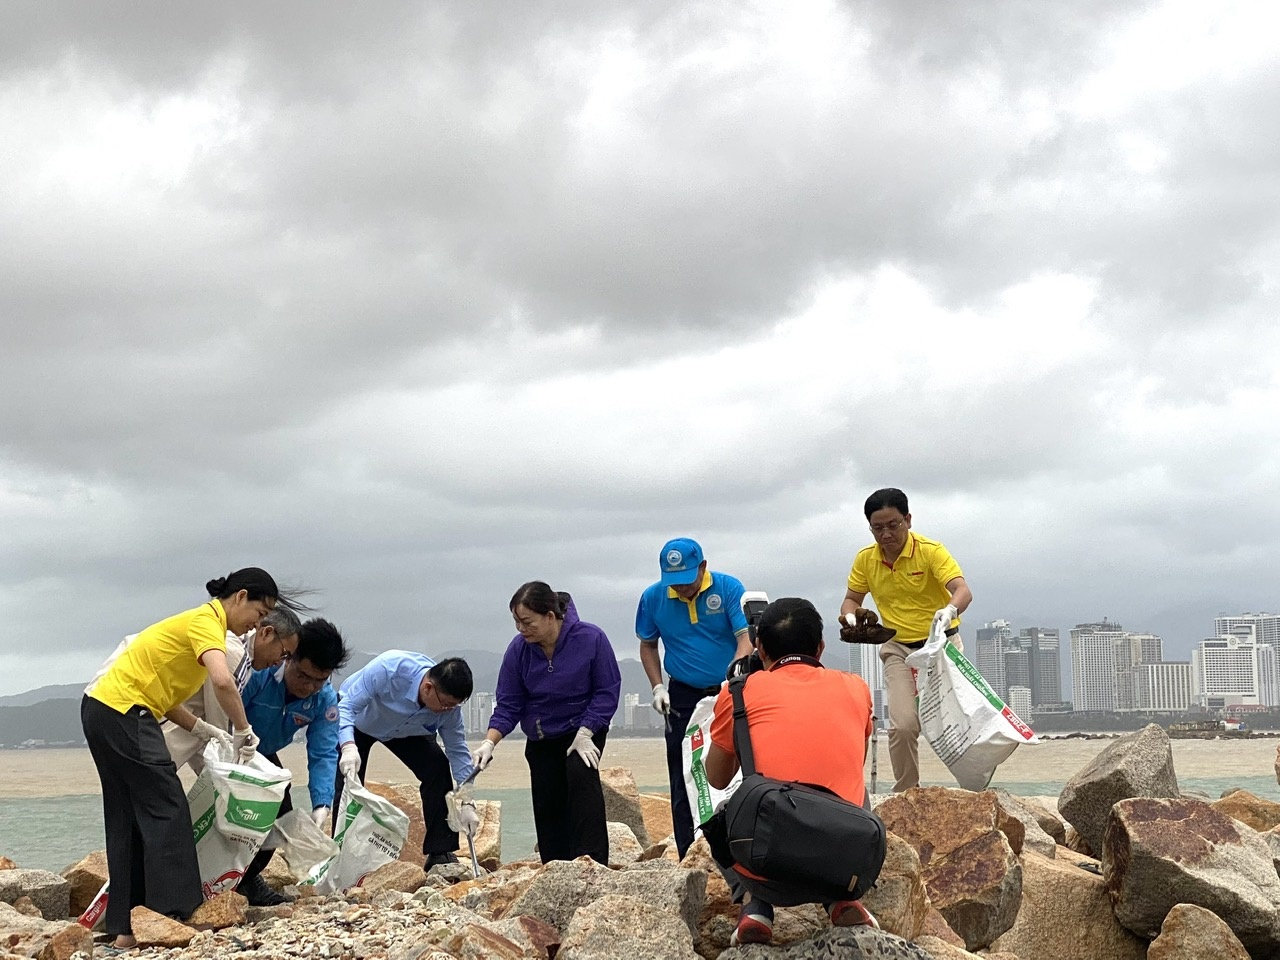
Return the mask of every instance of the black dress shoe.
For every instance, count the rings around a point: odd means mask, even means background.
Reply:
[[[446,853],[435,853],[428,856],[425,863],[425,869],[429,870],[434,866],[450,864],[455,864],[459,862],[457,856],[451,852]]]
[[[278,892],[269,886],[259,875],[239,886],[238,891],[247,898],[249,905],[259,907],[269,907],[281,905],[292,902],[290,898]]]

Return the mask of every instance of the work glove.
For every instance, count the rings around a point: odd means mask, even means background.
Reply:
[[[320,805],[314,808],[311,815],[313,821],[323,832],[328,830],[331,811],[329,806]]]
[[[656,711],[665,716],[669,715],[670,709],[670,697],[663,683],[658,683],[653,686],[652,691],[652,706]]]
[[[342,745],[338,765],[339,770],[344,778],[358,778],[360,763],[360,758],[358,748],[354,742],[349,742]]]
[[[233,747],[237,755],[237,763],[242,764],[249,763],[256,754],[261,739],[256,734],[250,726],[240,730],[235,730],[233,737]]]
[[[492,759],[495,746],[494,742],[486,738],[472,754],[472,762],[474,767],[478,770],[482,771],[488,766]]]
[[[233,749],[233,739],[226,731],[215,726],[202,719],[198,718],[189,732],[204,744],[216,739],[227,751]]]
[[[566,754],[567,757],[576,752],[585,764],[592,769],[598,769],[601,752],[592,739],[593,733],[589,728],[580,727]]]
[[[950,628],[952,623],[958,615],[957,609],[953,604],[949,604],[938,610],[934,615],[930,633],[940,630],[944,632]]]
[[[480,818],[470,791],[465,788],[456,792],[450,791],[446,795],[447,824],[452,831],[473,838],[480,822]]]

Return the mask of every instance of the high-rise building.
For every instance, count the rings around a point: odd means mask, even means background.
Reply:
[[[1197,703],[1208,708],[1219,708],[1232,705],[1255,705],[1260,703],[1261,686],[1259,672],[1258,646],[1252,638],[1244,639],[1237,636],[1225,636],[1204,639],[1193,652],[1191,664],[1193,696]]]
[[[1256,642],[1275,646],[1280,645],[1280,614],[1268,613],[1243,613],[1234,615],[1221,615],[1214,619],[1214,631],[1216,636],[1234,636],[1244,638],[1252,636]]]
[[[1013,688],[1022,687],[1030,691],[1031,687],[1031,643],[1017,636],[1006,641],[1004,656],[1004,672],[1006,685],[1011,697]]]
[[[639,709],[639,694],[629,693],[624,695],[623,700],[623,728],[629,730],[634,730],[636,727],[636,715]]]
[[[1152,713],[1184,713],[1189,709],[1192,697],[1191,674],[1191,662],[1155,662],[1138,664],[1134,671],[1138,709]]]
[[[1275,646],[1263,643],[1256,645],[1259,677],[1259,702],[1265,706],[1272,707],[1280,705],[1280,655],[1280,650]]]
[[[1060,658],[1060,634],[1057,628],[1031,627],[1020,630],[1019,638],[1029,642],[1029,683],[1033,706],[1060,702],[1062,697]]]
[[[465,702],[463,711],[464,725],[466,732],[470,734],[479,733],[483,734],[488,728],[495,704],[495,695],[491,692],[474,692],[470,698]]]
[[[869,644],[849,644],[849,671],[858,675],[866,682],[871,692],[874,715],[882,721],[887,721],[886,702],[884,689],[883,666],[879,656],[880,646]]]
[[[1008,685],[1005,672],[1005,655],[1008,643],[1012,636],[1012,628],[1007,620],[996,620],[987,623],[977,630],[974,665],[999,697],[1006,698]]]
[[[1009,685],[1007,705],[1014,713],[1024,720],[1030,717],[1032,705],[1031,694],[1031,689],[1023,685]]]
[[[1073,708],[1078,712],[1110,712],[1115,710],[1116,696],[1116,643],[1124,634],[1123,626],[1109,622],[1105,619],[1099,623],[1079,624],[1070,631],[1071,640]]]
[[[1139,709],[1139,702],[1135,669],[1140,664],[1162,662],[1162,638],[1153,634],[1142,634],[1125,632],[1115,642],[1115,678],[1116,688],[1114,709],[1118,711],[1135,711]]]

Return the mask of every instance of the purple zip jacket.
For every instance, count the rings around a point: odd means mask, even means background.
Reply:
[[[616,657],[607,636],[598,626],[580,620],[574,605],[570,600],[552,657],[548,659],[540,647],[516,634],[505,652],[497,681],[494,711],[488,726],[507,737],[518,723],[530,739],[539,740],[576,732],[581,727],[588,727],[594,734],[608,728],[619,702],[621,679]]]

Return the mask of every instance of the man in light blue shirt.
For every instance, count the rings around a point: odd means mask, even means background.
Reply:
[[[461,658],[446,658],[438,663],[421,653],[393,650],[383,653],[342,682],[338,707],[338,737],[341,746],[334,806],[338,810],[345,777],[356,776],[363,784],[369,752],[374,742],[383,743],[419,780],[425,830],[423,849],[427,867],[455,862],[459,835],[448,827],[445,795],[469,776],[473,767],[460,706],[472,694],[473,682],[469,665]],[[479,822],[474,807],[460,807],[464,830],[473,831]]]

